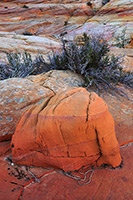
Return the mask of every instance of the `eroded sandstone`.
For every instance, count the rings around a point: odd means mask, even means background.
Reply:
[[[54,93],[52,91],[48,89],[41,86],[39,86],[31,82],[30,80],[18,78],[13,78],[1,81],[0,82],[0,92],[1,90],[0,97],[0,141],[6,140],[10,140],[13,133],[14,133],[16,125],[18,122],[21,115],[24,111],[26,109],[29,107],[33,106],[35,104],[39,104],[44,97],[47,96],[51,95]]]
[[[130,37],[132,30],[132,4],[130,0],[126,1],[119,0],[111,1],[104,5],[102,0],[98,1],[96,0],[92,0],[90,5],[89,3],[87,6],[87,2],[83,0],[79,1],[59,1],[26,1],[14,1],[4,1],[4,3],[0,2],[0,58],[4,60],[3,56],[3,52],[8,51],[23,51],[25,50],[30,52],[34,55],[40,53],[46,56],[47,54],[51,52],[51,48],[56,49],[56,50],[61,48],[60,43],[60,39],[63,37],[68,40],[72,38],[85,32],[93,34],[104,34],[106,39],[110,39],[112,37],[121,35],[123,29],[126,28],[126,38]]]
[[[122,32],[123,29],[126,28],[126,38],[130,38],[130,36],[132,32],[132,27],[133,25],[132,20],[133,16],[132,12],[133,8],[132,2],[129,0],[115,0],[109,2],[99,10],[95,13],[95,16],[89,19],[83,25],[72,32],[71,35],[76,34],[81,34],[85,32],[86,32],[89,34],[100,34],[106,38],[107,39],[113,38],[117,36],[121,36]]]
[[[14,163],[24,165],[30,165],[44,167],[52,167],[66,171],[73,171],[77,170],[83,166],[96,162],[99,167],[102,164],[108,164],[116,167],[120,165],[121,159],[119,152],[119,146],[115,134],[114,125],[114,121],[108,110],[108,108],[104,101],[94,92],[89,93],[85,88],[72,88],[62,92],[62,91],[51,97],[45,98],[41,105],[32,107],[24,113],[16,127],[16,129],[12,139],[12,158]]]

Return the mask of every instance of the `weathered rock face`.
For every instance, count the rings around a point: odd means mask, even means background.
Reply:
[[[47,54],[51,52],[51,46],[55,51],[61,48],[60,38],[64,35],[65,39],[70,39],[85,32],[92,33],[104,33],[106,38],[112,37],[113,33],[117,36],[121,34],[123,29],[127,27],[126,38],[131,37],[131,41],[129,45],[125,45],[127,49],[112,48],[110,53],[118,54],[120,53],[125,54],[124,68],[127,70],[133,69],[133,38],[131,34],[133,25],[132,20],[132,1],[128,0],[112,0],[103,7],[101,3],[105,0],[91,0],[91,4],[86,5],[86,0],[15,0],[0,0],[0,63],[7,62],[6,58],[5,51],[21,51],[25,50],[30,52],[34,56],[40,52],[46,58]],[[22,199],[27,200],[30,198],[42,200],[47,199],[64,199],[69,200],[73,196],[74,199],[111,199],[130,199],[132,190],[131,185],[132,170],[131,172],[132,157],[132,145],[120,150],[124,161],[124,167],[120,170],[105,171],[98,170],[94,173],[93,182],[89,187],[84,186],[80,186],[74,181],[57,173],[42,178],[40,184],[32,184],[24,189]],[[62,90],[77,86],[78,88],[84,82],[82,78],[69,72],[56,71],[36,76],[32,76],[26,79],[11,79],[0,82],[0,141],[11,139],[13,133],[22,113],[29,108],[38,105],[40,105],[46,95],[47,99],[62,89]],[[24,185],[28,180],[32,178],[30,174],[25,170],[23,166],[10,165],[4,157],[11,153],[10,145],[10,141],[0,142],[0,187],[2,192],[0,194],[1,199],[9,199],[13,200],[18,198],[18,193],[20,190],[20,185]],[[115,121],[116,136],[120,144],[132,139],[132,132],[133,128],[132,119],[132,102],[125,98],[118,98],[109,94],[105,94],[102,97],[109,107],[109,109]],[[37,176],[39,176],[47,169],[37,168],[34,167],[29,170]],[[131,100],[133,92],[132,89],[123,87]],[[24,173],[20,180],[18,171]],[[12,183],[19,183],[15,185]]]
[[[57,200],[61,199],[70,200],[73,196],[73,199],[104,199],[109,199],[111,196],[111,200],[118,199],[130,199],[131,195],[132,187],[132,167],[131,169],[133,159],[132,154],[133,149],[131,145],[126,148],[121,148],[121,154],[125,163],[121,169],[111,170],[96,170],[93,174],[90,184],[86,186],[86,185],[81,187],[77,182],[77,181],[70,178],[61,174],[56,172],[52,172],[44,176],[42,174],[49,172],[49,169],[42,168],[38,167],[29,167],[30,172],[32,172],[38,179],[41,175],[40,182],[41,183],[34,182],[28,184],[28,181],[33,178],[30,173],[26,170],[24,166],[17,165],[13,165],[8,161],[3,158],[5,157],[0,156],[0,175],[1,199],[8,200],[8,199],[13,200],[18,198],[19,193],[21,189],[21,185],[27,184],[29,185],[23,189],[23,192],[21,198],[23,200],[33,199],[40,200],[49,199],[49,200],[53,199]],[[7,143],[5,146],[4,142],[0,142],[0,152],[1,150],[1,145],[7,147]],[[113,192],[117,190],[117,192]],[[6,155],[9,156],[9,154]]]
[[[51,52],[51,47],[53,50],[57,50],[60,48],[60,44],[61,44],[59,40],[52,38],[44,36],[29,36],[19,35],[15,33],[12,33],[0,31],[0,58],[4,61],[6,61],[6,57],[4,53],[2,52],[11,52],[9,51],[20,52],[27,51],[34,55],[35,53],[35,55],[40,53],[46,55]]]
[[[53,70],[55,71],[50,71],[46,73],[34,76],[31,76],[25,79],[17,78],[8,79],[0,82],[1,93],[0,100],[0,105],[1,109],[0,116],[0,140],[4,140],[11,139],[11,137],[14,132],[16,125],[18,122],[22,113],[27,109],[34,105],[41,103],[45,96],[59,92],[59,91],[68,89],[74,87],[81,87],[84,82],[82,77],[69,71],[59,71]],[[102,97],[105,101],[109,107],[109,111],[110,111],[115,121],[116,127],[116,134],[118,139],[120,143],[122,143],[128,140],[132,139],[132,112],[131,114],[132,106],[132,101],[127,99],[128,98],[122,97],[118,98],[107,93]],[[123,87],[125,92],[131,100],[133,98],[132,95],[133,94],[132,89]],[[128,134],[125,135],[125,130],[128,130]],[[95,88],[92,90],[95,91]],[[121,132],[121,134],[118,133]]]
[[[112,47],[110,50],[109,54],[112,55],[119,56],[117,57],[121,56],[121,60],[123,61],[121,64],[122,68],[126,70],[127,71],[133,71],[133,47],[132,49],[129,43],[128,47],[130,48],[124,48]]]
[[[31,76],[27,78],[23,79],[19,78],[13,78],[2,81],[0,81],[0,141],[7,140],[11,139],[11,137],[14,132],[16,125],[18,122],[22,113],[27,109],[34,105],[39,104],[41,103],[43,99],[47,96],[51,96],[52,95],[61,89],[64,90],[71,87],[77,87],[81,86],[84,82],[85,81],[81,77],[76,74],[72,73],[69,71],[58,71],[54,70],[56,71],[51,71],[47,73],[42,74],[35,76]]]
[[[9,140],[15,129],[15,127],[18,122],[21,115],[24,111],[26,109],[35,103],[39,104],[38,103],[42,100],[41,99],[48,95],[52,95],[54,93],[48,89],[41,86],[38,87],[38,85],[33,83],[30,81],[25,79],[17,78],[11,78],[11,79],[0,81],[0,141],[5,140]]]
[[[16,130],[12,140],[12,154],[13,162],[24,165],[29,165],[45,167],[54,167],[68,171],[73,171],[78,169],[83,166],[94,163],[96,160],[98,165],[104,164],[108,164],[114,167],[120,165],[121,161],[121,156],[120,158],[118,143],[115,136],[114,126],[114,122],[112,117],[108,110],[107,106],[101,98],[94,93],[89,93],[83,88],[75,88],[60,92],[53,96],[45,99],[41,105],[35,106],[26,111],[22,116],[16,128]]]
[[[26,1],[21,0],[21,1],[15,0],[17,1],[4,1],[0,2],[0,58],[3,62],[6,60],[5,56],[2,52],[9,51],[21,51],[25,50],[30,52],[34,55],[40,53],[46,55],[51,52],[51,48],[58,50],[61,46],[60,40],[62,36],[68,40],[72,38],[85,32],[90,33],[100,33],[105,35],[105,38],[110,38],[114,35],[116,36],[121,35],[122,31],[125,27],[127,28],[126,35],[127,38],[130,37],[132,30],[132,2],[129,0],[117,0],[111,1],[104,5],[103,4],[103,0],[94,0],[88,1],[84,0],[76,1],[59,1],[39,1],[41,0],[34,1],[30,0]]]
[[[76,35],[79,34],[86,32],[89,34],[101,34],[102,36],[104,35],[106,39],[108,39],[115,36],[120,36],[122,33],[122,31],[125,27],[126,29],[126,37],[129,38],[132,32],[132,28],[133,24],[132,19],[132,15],[133,5],[131,1],[129,0],[114,0],[109,2],[104,6],[97,12],[96,12],[94,17],[91,18],[87,21],[80,27],[75,30],[74,32]],[[73,32],[72,33],[71,35],[73,35]]]
[[[133,129],[132,116],[133,98],[133,89],[123,86],[121,86],[121,88],[129,98],[128,100],[126,97],[119,97],[113,96],[110,94],[108,94],[108,93],[103,96],[102,97],[105,102],[106,102],[113,117],[115,121],[115,125],[116,135],[118,140],[120,144],[133,139],[132,131]]]
[[[51,70],[51,71],[39,75],[31,76],[27,77],[27,79],[32,81],[38,84],[51,90],[55,93],[60,91],[65,90],[72,87],[79,87],[83,85],[84,83],[83,77],[68,70],[67,71],[63,70]]]
[[[54,49],[60,48],[60,38],[70,30],[74,29],[79,26],[80,26],[88,19],[93,15],[93,8],[87,5],[85,0],[77,1],[63,1],[34,1],[10,1],[0,2],[0,51],[11,51],[24,50],[28,51],[32,53],[42,53],[46,55],[50,51],[51,47]],[[0,58],[3,58],[3,54],[1,54]]]
[[[108,93],[105,93],[102,97],[105,102],[106,102],[113,117],[115,121],[116,127],[116,134],[119,141],[121,143],[125,142],[127,140],[131,140],[132,138],[132,127],[133,129],[132,120],[132,111],[131,113],[132,108],[133,90],[130,88],[123,85],[120,86],[128,97],[129,98],[123,97],[119,97],[119,98]],[[34,82],[38,83],[40,85],[50,89],[55,93],[56,93],[62,90],[68,89],[72,87],[78,87],[82,86],[83,83],[84,85],[84,81],[81,76],[80,76],[69,71],[62,71],[54,70],[56,71],[51,71],[44,74],[35,76],[31,76],[27,78]],[[130,57],[132,51],[131,51],[127,49],[122,49],[114,48],[110,51],[116,55],[125,54],[126,56],[127,62],[123,63],[126,70],[133,69],[132,62],[132,57]],[[87,91],[95,91],[96,93],[96,88],[92,88],[94,89],[90,89]],[[125,129],[128,130],[128,134],[125,134]],[[121,132],[121,134],[118,133]]]

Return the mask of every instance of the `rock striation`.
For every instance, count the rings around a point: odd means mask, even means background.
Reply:
[[[120,36],[124,28],[126,28],[126,38],[129,38],[132,32],[132,25],[133,27],[132,18],[132,11],[133,7],[130,0],[122,1],[124,0],[118,0],[110,1],[104,5],[102,0],[98,1],[99,0],[85,1],[86,0],[74,1],[41,1],[40,0],[34,1],[30,0],[26,1],[4,1],[0,2],[0,58],[5,62],[5,58],[3,52],[8,51],[21,51],[25,50],[30,52],[34,55],[40,53],[46,55],[51,52],[51,48],[56,49],[56,50],[61,48],[60,39],[63,37],[69,40],[78,35],[80,35],[85,32],[93,34],[97,33],[104,34],[106,39],[109,39],[115,36]]]
[[[130,38],[130,36],[132,32],[133,22],[132,23],[133,16],[132,9],[133,11],[133,6],[131,1],[129,0],[114,0],[109,2],[99,9],[92,18],[88,19],[84,24],[75,30],[69,32],[69,36],[73,37],[73,35],[80,35],[84,33],[85,32],[89,34],[96,34],[104,36],[104,38],[108,40],[113,44],[115,44],[115,42],[114,38],[117,37],[121,37],[122,33],[122,32],[125,28],[126,31],[125,38]],[[112,39],[112,40],[109,39],[113,38]]]
[[[60,48],[60,40],[63,35],[67,34],[67,32],[76,28],[84,23],[88,18],[92,17],[93,13],[93,8],[87,5],[85,0],[79,1],[62,1],[45,1],[39,1],[41,0],[33,1],[32,0],[26,1],[19,1],[10,1],[0,2],[0,52],[10,51],[25,50],[35,54],[41,53],[45,54],[49,53],[51,48],[56,49]],[[1,58],[4,56],[1,54]]]

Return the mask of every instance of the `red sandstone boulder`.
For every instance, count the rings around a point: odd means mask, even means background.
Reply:
[[[50,98],[45,98],[41,105],[31,107],[30,109],[24,112],[16,128],[15,134],[13,135],[12,142],[12,154],[13,162],[17,164],[38,166],[47,167],[54,167],[62,169],[65,171],[71,171],[76,170],[85,165],[91,164],[96,161],[98,165],[104,164],[108,164],[115,167],[121,164],[121,158],[119,152],[119,146],[115,136],[114,121],[108,110],[108,108],[104,101],[96,94],[92,92],[90,93],[83,88],[75,88],[60,92]]]

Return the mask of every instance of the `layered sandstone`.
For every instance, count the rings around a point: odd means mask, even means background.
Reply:
[[[105,38],[107,38],[109,39],[116,36],[120,36],[122,32],[123,29],[126,28],[126,37],[129,38],[132,32],[133,21],[132,23],[133,15],[132,11],[133,9],[133,5],[131,1],[129,0],[114,0],[109,2],[105,5],[98,11],[96,12],[94,17],[91,18],[80,27],[76,29],[76,34],[81,34],[84,32],[86,32],[90,34],[101,34],[105,36]]]
[[[86,1],[62,1],[46,1],[41,1],[10,1],[0,2],[0,52],[11,51],[18,51],[25,50],[36,54],[41,53],[45,55],[49,52],[51,48],[55,49],[60,48],[60,41],[61,37],[69,31],[74,29],[77,27],[82,25],[88,18],[92,17],[93,13],[93,9],[86,5]],[[1,58],[4,56],[1,54]]]
[[[68,40],[76,36],[85,32],[90,33],[97,33],[104,34],[106,38],[110,38],[114,35],[116,36],[120,35],[123,29],[126,28],[126,37],[129,38],[131,34],[132,30],[132,4],[130,0],[126,1],[119,0],[111,1],[104,5],[103,5],[102,1],[92,0],[90,5],[86,3],[90,1],[86,1],[48,1],[18,1],[4,1],[0,2],[0,55],[1,59],[5,60],[5,56],[1,52],[10,51],[21,51],[25,50],[35,54],[42,53],[44,56],[50,53],[51,48],[56,49],[60,49],[60,41],[61,37],[66,37]]]

